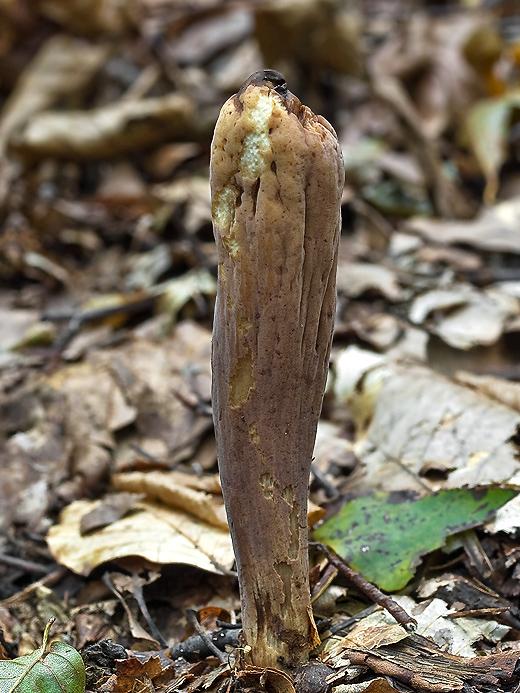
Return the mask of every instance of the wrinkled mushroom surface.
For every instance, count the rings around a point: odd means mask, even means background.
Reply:
[[[309,600],[307,537],[307,500],[311,457],[327,374],[335,306],[335,279],[340,228],[340,203],[343,186],[343,161],[335,132],[325,119],[315,115],[287,90],[282,75],[270,70],[253,74],[237,94],[225,102],[216,126],[211,153],[211,181],[214,230],[219,256],[219,283],[213,334],[213,404],[221,480],[239,574],[244,632],[255,666],[292,667],[307,659],[310,651],[318,642]]]

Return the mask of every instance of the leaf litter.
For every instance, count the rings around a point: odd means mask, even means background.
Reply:
[[[310,522],[319,537],[350,508],[343,532],[352,539],[362,503],[374,502],[374,518],[397,492],[404,499],[397,515],[423,507],[426,520],[436,519],[428,504],[447,502],[460,513],[447,529],[447,506],[440,507],[434,533],[388,536],[384,547],[406,543],[398,558],[408,581],[407,594],[395,597],[421,625],[412,636],[382,611],[366,616],[375,603],[362,579],[391,590],[389,570],[374,575],[360,562],[370,526],[359,523],[359,547],[348,560],[365,577],[347,588],[325,559],[311,555],[311,574],[324,650],[313,674],[339,692],[396,690],[403,685],[428,691],[517,687],[519,497],[476,514],[473,493],[515,495],[518,483],[519,185],[516,127],[520,61],[514,8],[455,2],[450,10],[406,9],[400,1],[387,7],[317,1],[230,6],[215,0],[185,6],[137,0],[122,5],[73,2],[0,3],[0,227],[0,520],[0,658],[35,652],[48,615],[55,615],[59,637],[79,648],[87,663],[87,690],[222,690],[230,685],[307,691],[305,673],[295,683],[276,672],[243,669],[234,629],[213,621],[206,632],[230,654],[235,668],[220,663],[186,621],[185,608],[222,607],[234,626],[239,617],[232,550],[216,473],[216,453],[211,420],[209,352],[216,257],[211,231],[206,155],[218,109],[251,72],[268,65],[282,70],[295,94],[335,124],[345,156],[348,182],[344,193],[335,341],[312,473]],[[155,623],[178,660],[160,652]],[[345,639],[334,658],[327,654],[337,642],[336,627]]]

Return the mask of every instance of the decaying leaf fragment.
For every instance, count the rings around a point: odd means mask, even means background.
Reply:
[[[413,634],[408,633],[384,612],[376,612],[365,618],[356,626],[327,654],[325,662],[335,666],[342,660],[348,659],[351,665],[362,664],[376,672],[406,683],[413,689],[435,693],[449,693],[471,687],[477,689],[486,685],[495,690],[502,690],[501,686],[511,680],[519,656],[518,652],[510,651],[492,655],[476,656],[476,648],[472,646],[483,638],[497,643],[507,632],[507,627],[494,622],[481,619],[453,619],[454,610],[448,609],[446,603],[440,599],[434,599],[428,603],[415,604],[409,597],[400,596],[395,599],[417,618],[417,631]]]
[[[306,659],[317,638],[309,602],[306,515],[310,463],[328,367],[335,302],[335,280],[340,224],[340,202],[343,186],[343,163],[336,135],[328,123],[305,107],[288,91],[282,76],[273,70],[253,74],[221,110],[212,145],[211,177],[214,230],[219,254],[219,281],[213,337],[213,402],[221,480],[239,573],[242,604],[242,622],[254,665],[265,667],[290,667]]]

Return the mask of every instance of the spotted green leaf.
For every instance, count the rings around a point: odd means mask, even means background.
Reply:
[[[369,581],[388,591],[395,591],[405,586],[412,577],[423,555],[443,546],[448,536],[477,526],[490,519],[499,508],[516,495],[516,491],[509,489],[476,488],[472,489],[450,489],[422,498],[409,498],[409,494],[398,492],[388,493],[378,492],[368,497],[359,498],[344,505],[337,515],[328,520],[314,532],[315,539],[332,547],[351,567],[359,572]]]

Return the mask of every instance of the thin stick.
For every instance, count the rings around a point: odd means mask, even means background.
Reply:
[[[375,612],[378,607],[377,603],[372,605],[345,620],[330,627],[327,631],[330,635],[327,635],[327,637],[338,634],[343,635],[345,631],[350,630],[356,623]],[[324,635],[321,639],[325,639]]]
[[[317,466],[313,461],[311,464],[311,471],[314,476],[317,483],[321,486],[325,493],[328,498],[334,498],[338,496],[339,492],[337,488],[328,480],[326,476]]]
[[[67,568],[61,567],[56,570],[43,577],[42,579],[32,583],[19,592],[1,601],[0,602],[0,607],[8,607],[18,603],[23,603],[35,589],[41,586],[46,586],[53,585],[60,581],[68,572]]]
[[[4,554],[0,554],[0,563],[13,567],[21,569],[27,572],[45,575],[48,575],[52,566],[44,565],[27,560]]]
[[[133,594],[141,612],[149,627],[151,633],[162,648],[167,649],[168,645],[152,618],[147,607],[144,597],[141,583],[140,583],[137,575],[133,573]]]
[[[186,612],[187,617],[190,624],[201,638],[213,654],[223,663],[228,663],[228,656],[217,647],[203,629],[197,619],[195,611],[191,609],[187,609]]]
[[[310,542],[309,545],[317,548],[341,574],[362,591],[368,597],[388,611],[395,619],[399,624],[404,626],[408,630],[414,631],[417,625],[416,620],[405,612],[406,611],[389,596],[384,594],[374,585],[365,580],[362,576],[351,568],[336,554],[332,553],[327,546],[320,542]]]

